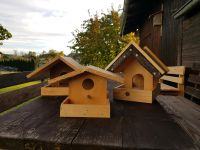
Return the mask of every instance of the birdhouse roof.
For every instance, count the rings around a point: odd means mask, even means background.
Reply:
[[[161,60],[146,47],[145,46],[144,51],[139,45],[132,41],[118,54],[115,58],[106,68],[106,70],[114,72],[116,69],[117,68],[130,56],[134,56],[142,66],[148,70],[154,77],[159,78],[168,71],[168,70],[167,66],[164,65]]]
[[[39,74],[43,73],[47,71],[54,66],[60,62],[62,62],[74,70],[80,70],[82,69],[82,65],[81,65],[73,59],[71,57],[67,57],[59,56],[55,58],[49,62],[42,66],[38,68],[34,71],[27,75],[27,78],[29,78],[37,76]]]
[[[62,75],[58,77],[54,78],[48,81],[50,82],[47,83],[52,84],[58,82],[62,80],[64,80],[75,77],[76,76],[82,74],[86,72],[88,72],[95,75],[111,80],[116,81],[122,83],[124,83],[124,78],[117,74],[113,73],[109,71],[104,70],[100,68],[93,66],[85,66],[87,67],[83,67],[82,70],[76,70],[64,75]]]

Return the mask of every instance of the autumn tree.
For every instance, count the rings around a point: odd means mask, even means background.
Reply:
[[[0,24],[0,41],[0,45],[4,45],[3,44],[1,41],[6,40],[7,40],[12,37],[12,34],[5,28]]]
[[[105,68],[116,56],[125,45],[132,40],[139,42],[139,39],[135,36],[134,32],[121,37],[120,34],[120,16],[119,12],[113,9],[112,9],[106,14],[107,13],[102,13],[100,18],[97,14],[82,23],[82,29],[80,30],[76,30],[73,34],[74,39],[72,41],[72,46],[69,47],[72,49],[72,54],[70,55],[79,60],[81,64],[88,65],[94,65],[103,68]]]

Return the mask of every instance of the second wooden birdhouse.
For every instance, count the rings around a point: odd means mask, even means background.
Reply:
[[[136,43],[132,42],[128,44],[106,68],[106,69],[115,73],[120,73],[124,78],[124,84],[121,85],[115,88],[113,92],[114,96],[115,99],[132,101],[139,102],[152,103],[153,100],[156,94],[159,90],[158,80],[164,73],[168,71],[168,68],[149,50],[146,46],[145,50],[141,49]]]

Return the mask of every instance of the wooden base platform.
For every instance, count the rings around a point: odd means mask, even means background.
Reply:
[[[69,90],[69,88],[67,87],[51,87],[45,86],[41,88],[41,96],[68,96]]]
[[[85,117],[102,118],[110,118],[110,108],[109,99],[107,100],[108,104],[104,105],[95,104],[91,105],[87,104],[71,104],[69,98],[67,98],[61,103],[60,110],[60,117]]]
[[[160,88],[159,85],[157,88],[152,91],[135,89],[120,87],[114,88],[113,91],[113,95],[115,99],[120,100],[136,102],[151,103],[152,103]]]
[[[66,98],[60,99],[42,97],[32,102],[2,116],[0,116],[0,149],[20,150],[29,149],[37,149],[50,150],[57,149],[61,150],[68,149],[72,150],[77,149],[83,149],[87,150],[98,149],[121,149],[154,150],[196,150],[192,140],[178,124],[174,122],[171,115],[167,114],[161,106],[155,101],[152,105],[148,104],[120,101],[115,101],[111,102],[111,119],[81,118],[61,118],[59,115],[61,102]]]

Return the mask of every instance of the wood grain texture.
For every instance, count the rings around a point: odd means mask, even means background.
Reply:
[[[69,88],[67,87],[52,87],[44,86],[46,87],[42,87],[41,90],[41,95],[44,96],[68,96],[69,92]]]
[[[183,97],[179,96],[161,96],[161,95],[157,97],[157,101],[164,107],[166,111],[172,115],[176,122],[182,126],[185,130],[192,138],[194,141],[195,145],[199,148],[200,148],[200,140],[199,142],[200,134],[200,122],[199,118],[200,114],[200,106],[194,103]]]
[[[0,117],[0,148],[9,149],[62,149],[85,149],[89,150],[96,149],[148,149],[155,149],[164,150],[168,149],[179,150],[190,150],[195,149],[193,141],[190,138],[171,118],[158,103],[153,103],[152,105],[139,103],[133,103],[118,101],[111,102],[111,119],[80,118],[59,118],[59,106],[63,99],[63,98],[58,99],[46,97],[41,97],[27,105],[5,115]]]
[[[31,78],[36,76],[40,74],[42,74],[46,72],[52,67],[57,64],[57,63],[62,62],[64,63],[72,69],[75,70],[80,70],[82,69],[82,65],[81,65],[71,58],[69,57],[58,56],[56,57],[44,65],[38,68],[29,74],[28,73],[27,78]]]
[[[1,93],[0,96],[0,112],[2,112],[6,110],[22,103],[31,99],[32,98],[39,96],[40,96],[40,88],[42,87],[42,83],[38,84],[30,86],[20,89],[4,93]]]

